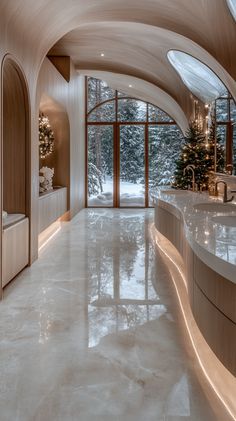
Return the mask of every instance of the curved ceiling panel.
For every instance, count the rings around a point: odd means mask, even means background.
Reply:
[[[233,17],[234,17],[234,18],[236,22],[236,0],[227,0],[227,3]]]
[[[105,81],[111,88],[116,89],[132,97],[134,97],[150,103],[160,108],[172,117],[176,122],[179,126],[181,130],[185,133],[188,127],[188,121],[183,111],[176,101],[169,95],[165,92],[154,85],[141,79],[126,75],[103,71],[87,70],[79,71],[79,73],[82,74],[100,79]]]
[[[167,55],[170,62],[175,69],[178,73],[184,83],[192,93],[205,103],[211,102],[217,98],[223,96],[227,94],[227,90],[224,85],[221,81],[211,69],[201,62],[188,54],[184,53],[180,51],[173,50],[169,51]]]
[[[31,47],[35,54],[46,53],[57,41],[67,33],[82,24],[111,21],[118,22],[136,22],[167,29],[190,39],[212,54],[231,75],[235,80],[236,76],[236,62],[231,58],[236,56],[236,43],[232,42],[236,36],[236,27],[228,12],[226,0],[144,0],[118,0],[85,0],[38,0],[34,2],[30,0],[13,0],[9,1],[3,0],[0,5],[0,15],[4,17],[3,25],[5,24],[10,36],[14,33],[26,45]]]
[[[139,23],[125,22],[101,22],[103,23],[84,24],[69,33],[65,36],[51,49],[50,54],[57,55],[69,55],[72,59],[78,69],[90,69],[106,71],[134,76],[154,84],[164,90],[176,100],[185,111],[190,119],[188,111],[191,107],[190,93],[172,67],[167,58],[167,52],[172,49],[184,51],[195,56],[199,60],[204,63],[213,70],[228,88],[232,95],[236,97],[236,86],[234,81],[221,65],[208,52],[192,41],[181,35],[165,29]]]

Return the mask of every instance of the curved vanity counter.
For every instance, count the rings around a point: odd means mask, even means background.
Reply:
[[[163,193],[161,190],[159,196],[155,196],[155,200],[158,205],[169,212],[175,215],[183,221],[185,229],[185,235],[191,247],[200,259],[217,272],[232,282],[236,283],[236,204],[226,203],[224,204],[218,200],[210,199],[207,195],[194,193],[187,191],[172,191],[171,189],[170,193]],[[231,215],[232,221],[230,222],[230,217]]]
[[[220,360],[231,373],[236,375],[236,204],[226,203],[224,204],[218,200],[212,199],[207,195],[177,190],[161,191],[154,197],[155,203],[155,225],[158,231],[166,237],[178,250],[184,261],[189,300],[195,320],[198,326],[209,345]]]

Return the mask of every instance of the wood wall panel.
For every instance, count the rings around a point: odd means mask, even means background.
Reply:
[[[3,82],[3,209],[9,213],[21,213],[26,214],[28,209],[27,202],[27,191],[30,183],[27,171],[27,164],[26,160],[27,156],[27,115],[28,111],[25,102],[25,95],[23,83],[16,68],[9,59],[4,63]]]
[[[50,125],[54,133],[54,150],[50,155],[43,159],[39,159],[39,169],[45,166],[54,169],[53,185],[58,186],[67,187],[67,197],[68,209],[70,209],[70,130],[68,116],[66,110],[61,105],[45,94],[43,94],[40,104],[40,111],[49,118]]]

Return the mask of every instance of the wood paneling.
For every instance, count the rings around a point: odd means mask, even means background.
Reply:
[[[214,305],[218,308],[229,318],[236,323],[236,284],[233,283],[221,276],[206,265],[195,255],[194,260],[194,275],[195,281],[203,292]]]
[[[194,287],[194,301],[193,312],[196,322],[207,342],[217,356],[227,369],[236,376],[236,324],[222,314],[205,296],[195,282]]]
[[[65,109],[59,104],[51,98],[44,94],[43,95],[40,104],[40,112],[44,113],[44,115],[48,116],[51,127],[54,133],[54,149],[52,153],[44,159],[40,159],[39,165],[39,169],[45,166],[49,167],[54,169],[53,185],[58,186],[67,187],[67,198],[68,210],[70,207],[70,131],[69,124],[68,115]]]
[[[71,65],[71,61],[69,56],[48,56],[49,59],[56,68],[64,78],[67,82],[70,82]]]
[[[179,215],[175,215],[176,209],[173,208],[173,213],[167,210],[160,200],[159,202],[160,206],[157,205],[155,209],[155,225],[160,232],[175,246],[182,256],[185,264],[185,269],[189,300],[197,324],[207,342],[217,356],[229,371],[236,375],[236,285],[218,274],[201,261],[194,253],[185,237],[183,224],[179,218]]]
[[[61,188],[48,193],[46,193],[39,197],[39,233],[40,233],[50,226],[50,225],[67,212],[67,188]]]
[[[21,221],[4,230],[3,229],[2,246],[2,287],[6,286],[21,270],[28,265],[29,261],[29,220],[30,219],[26,218]]]
[[[27,142],[28,134],[27,126],[28,108],[26,105],[26,94],[23,81],[16,66],[11,60],[6,60],[3,70],[3,181],[3,209],[9,213],[20,213],[27,214],[28,210],[27,195],[30,185],[30,180],[28,172],[27,158],[29,155],[27,150],[28,146]]]

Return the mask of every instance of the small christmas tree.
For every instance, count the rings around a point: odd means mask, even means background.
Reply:
[[[177,188],[184,189],[188,189],[189,186],[191,186],[192,178],[192,173],[189,171],[184,172],[185,167],[189,165],[194,165],[195,169],[195,182],[198,187],[202,186],[203,188],[207,188],[208,179],[209,159],[208,152],[206,146],[205,135],[196,122],[192,122],[190,127],[186,134],[184,143],[181,150],[180,157],[176,162],[175,180],[173,185]]]
[[[43,159],[53,152],[54,146],[54,134],[51,128],[48,117],[41,114],[39,117],[39,154],[41,159]]]

